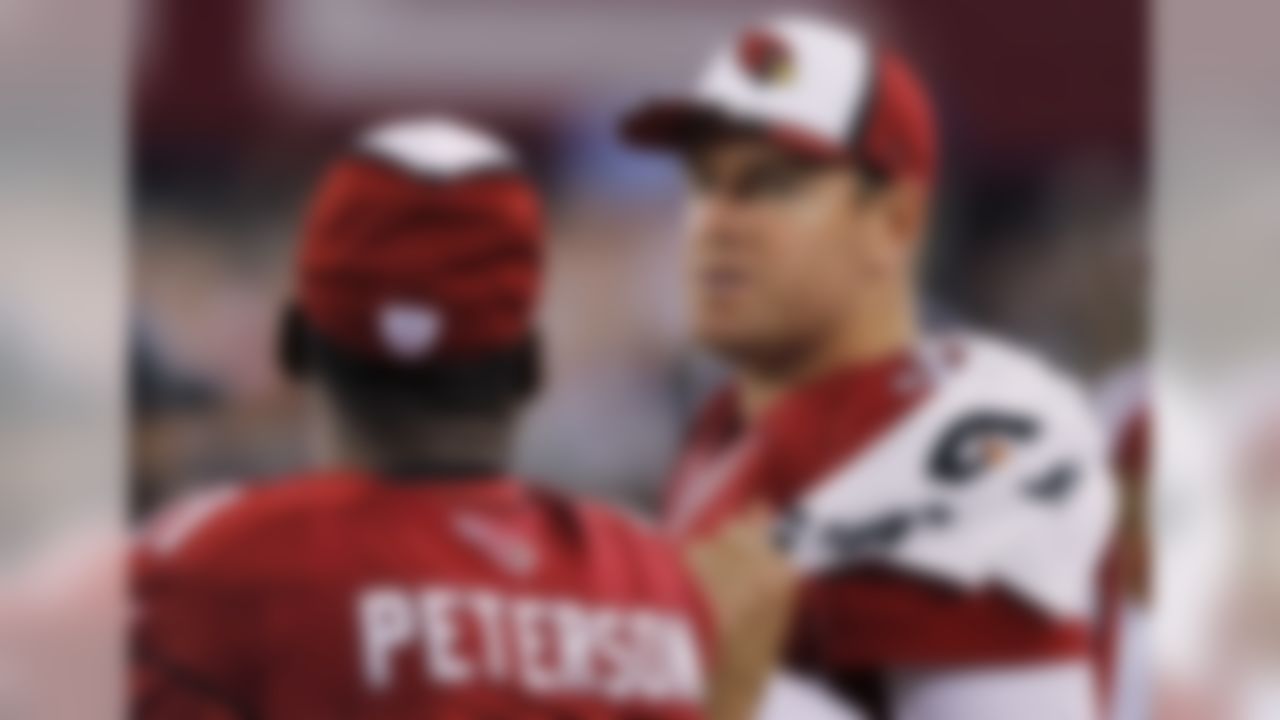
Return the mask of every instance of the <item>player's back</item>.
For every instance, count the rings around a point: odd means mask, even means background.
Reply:
[[[138,608],[135,713],[141,717],[390,718],[700,718],[707,628],[695,591],[673,550],[639,524],[601,506],[568,501],[503,478],[392,484],[354,475],[301,478],[262,489],[218,491],[163,514],[140,542],[134,579]]]

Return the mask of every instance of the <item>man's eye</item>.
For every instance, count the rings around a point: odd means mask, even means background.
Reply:
[[[712,179],[709,173],[696,167],[686,169],[685,178],[687,186],[690,190],[700,193],[705,193],[711,189],[712,185]]]
[[[740,190],[743,198],[750,199],[784,198],[796,192],[801,185],[801,179],[796,173],[780,170],[758,173],[745,180]]]

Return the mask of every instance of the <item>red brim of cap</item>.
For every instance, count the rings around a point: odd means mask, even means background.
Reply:
[[[718,134],[743,133],[758,134],[790,152],[819,161],[839,161],[849,158],[849,148],[792,125],[763,118],[748,117],[707,101],[685,98],[653,100],[625,115],[620,126],[623,139],[634,147],[652,150],[681,151]]]

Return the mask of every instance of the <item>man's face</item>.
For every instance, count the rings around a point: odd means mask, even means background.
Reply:
[[[691,190],[688,260],[694,330],[700,340],[732,360],[764,363],[783,362],[837,331],[864,289],[883,283],[902,259],[894,258],[881,201],[860,176],[839,164],[819,164],[799,159],[762,139],[745,136],[720,139],[701,146],[685,155]]]

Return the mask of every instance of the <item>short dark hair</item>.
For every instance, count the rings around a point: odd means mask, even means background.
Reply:
[[[367,401],[392,402],[408,411],[415,408],[434,413],[508,413],[531,397],[541,381],[540,347],[537,337],[531,336],[510,349],[463,360],[438,360],[415,366],[395,366],[361,357],[331,342],[311,327],[297,306],[291,305],[286,309],[281,325],[279,344],[279,361],[284,371],[293,378],[315,378],[331,390],[342,405],[365,406]]]

